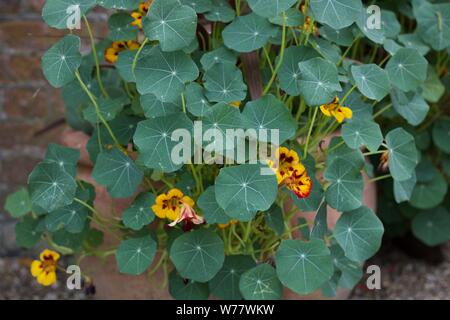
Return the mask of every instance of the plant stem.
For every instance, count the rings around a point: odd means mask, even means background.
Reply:
[[[283,22],[282,37],[281,50],[280,48],[279,60],[273,72],[272,71],[272,76],[270,80],[266,86],[263,92],[263,95],[266,95],[269,91],[276,77],[276,75],[283,62],[286,42],[286,16],[284,12],[283,13]]]
[[[317,116],[318,110],[320,108],[315,108],[312,119],[307,136],[304,149],[303,159],[305,159],[307,156],[308,151],[308,147],[312,131],[314,126],[315,120]]]
[[[387,174],[385,175],[370,179],[368,182],[370,183],[378,181],[389,178],[392,176],[389,174]]]
[[[78,69],[75,73],[76,77],[78,80],[82,88],[86,93],[90,99],[94,106],[96,113],[97,116],[105,127],[115,144],[117,148],[121,150],[121,151],[125,151],[125,150],[119,142],[112,130],[104,118],[100,111],[100,109],[97,102],[95,97],[90,91],[83,81],[80,75]]]
[[[240,8],[241,10],[241,5],[240,0],[235,0],[235,4],[236,14],[238,16],[240,16],[241,11]]]
[[[88,20],[86,16],[84,14],[83,17],[89,35],[92,53],[92,54],[94,58],[96,69],[96,75],[99,85],[99,86],[104,97],[108,97],[108,95],[104,87],[101,77],[100,70],[99,61],[96,49],[95,42],[91,28]]]
[[[341,104],[343,104],[350,95],[357,87],[355,84],[345,95],[342,99],[340,103]]]
[[[373,119],[375,119],[389,109],[393,106],[391,102],[390,104],[389,104],[381,109],[376,113],[373,115]]]
[[[145,38],[145,39],[142,43],[137,52],[133,60],[132,67],[132,72],[134,76],[134,74],[138,58],[145,45],[147,44],[148,40],[148,38]]]

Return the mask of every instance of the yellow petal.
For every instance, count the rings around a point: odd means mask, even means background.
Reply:
[[[49,271],[51,272],[42,272],[42,273],[38,275],[37,279],[38,283],[39,283],[44,286],[49,286],[55,283],[56,281],[56,273],[53,271]]]
[[[331,114],[326,105],[321,105],[320,108],[321,112],[326,116],[331,117]]]
[[[344,116],[345,118],[350,119],[351,119],[353,114],[351,109],[347,107],[340,107],[339,110]]]
[[[345,118],[343,113],[339,112],[334,112],[333,114],[335,118],[338,122],[338,123],[342,123]]]
[[[42,261],[51,259],[56,262],[60,257],[59,253],[56,252],[48,249],[43,250],[40,255],[40,260]]]
[[[180,211],[181,211],[179,207],[175,207],[177,208],[174,210],[170,209],[166,211],[166,218],[170,219],[169,220],[173,221],[177,220],[180,216]]]
[[[166,218],[166,209],[163,209],[162,206],[156,204],[151,207],[153,211],[158,218],[162,219]]]
[[[31,263],[30,270],[33,277],[36,277],[43,271],[42,262],[37,260],[35,260]]]
[[[181,199],[184,195],[181,190],[177,189],[178,188],[174,188],[172,189],[167,193],[168,199],[177,198]]]
[[[188,205],[192,208],[196,205],[195,204],[194,200],[193,200],[189,197],[188,196],[184,196],[182,199],[182,201]]]

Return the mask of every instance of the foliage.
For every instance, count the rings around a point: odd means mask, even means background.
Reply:
[[[320,290],[327,294],[338,286],[352,288],[362,276],[362,263],[378,251],[385,228],[375,213],[364,205],[363,187],[378,181],[385,197],[377,213],[386,224],[406,228],[405,219],[412,219],[413,234],[430,246],[442,243],[450,237],[447,187],[450,173],[450,119],[443,116],[450,82],[446,76],[450,55],[449,30],[450,4],[438,0],[382,1],[381,29],[371,29],[366,25],[368,0],[235,0],[154,0],[146,5],[133,0],[82,1],[83,26],[91,38],[91,53],[80,54],[80,38],[75,31],[57,41],[42,58],[43,73],[51,85],[62,89],[70,125],[89,134],[88,152],[94,165],[92,178],[114,198],[134,198],[122,216],[112,216],[94,208],[95,188],[75,175],[79,151],[52,144],[44,160],[30,173],[28,185],[9,197],[5,206],[13,217],[21,218],[16,230],[18,243],[29,248],[43,239],[58,252],[86,257],[115,255],[119,272],[132,275],[164,269],[171,294],[177,299],[206,299],[210,295],[225,299],[282,299],[284,286],[301,295]],[[242,163],[221,162],[195,163],[196,151],[183,152],[183,161],[174,161],[173,153],[178,141],[172,136],[179,128],[196,137],[196,121],[202,121],[205,129],[215,129],[215,139],[229,129],[278,129],[280,140],[280,168],[269,161],[253,163],[251,153],[246,153]],[[108,23],[110,36],[97,44],[89,24],[88,11],[97,6],[114,9]],[[57,16],[74,1],[47,0],[42,15],[49,26],[65,30],[65,24]],[[219,146],[212,140],[192,143],[197,149],[228,157],[230,150]],[[342,213],[334,229],[327,226],[327,205]],[[117,240],[113,249],[101,246],[102,232]],[[317,216],[312,226],[299,218],[298,212]],[[248,136],[246,142],[256,138],[260,146],[274,142],[266,137]],[[336,134],[329,144],[325,141]],[[408,203],[397,207],[394,203]]]

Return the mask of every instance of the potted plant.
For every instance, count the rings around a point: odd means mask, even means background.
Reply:
[[[80,54],[80,38],[72,32],[58,41],[42,58],[43,71],[50,84],[61,89],[66,105],[66,118],[71,127],[87,134],[86,149],[77,137],[76,143],[93,164],[92,173],[76,175],[81,150],[50,144],[44,160],[30,173],[28,187],[10,196],[7,206],[12,215],[21,218],[16,230],[18,243],[29,248],[43,238],[53,251],[44,253],[31,270],[41,284],[49,285],[56,280],[57,253],[74,255],[83,272],[86,282],[109,284],[117,298],[167,298],[168,294],[177,299],[275,299],[301,297],[320,291],[326,296],[335,296],[338,288],[351,288],[363,277],[362,263],[379,250],[384,229],[376,214],[374,182],[389,179],[408,186],[419,160],[414,137],[399,125],[382,130],[377,122],[396,95],[407,95],[425,83],[429,63],[416,47],[396,43],[402,37],[396,13],[403,19],[409,12],[400,5],[380,13],[383,24],[376,26],[377,12],[371,14],[360,0],[337,1],[253,0],[241,1],[205,0],[103,1],[85,0],[78,8],[91,40],[91,53]],[[96,43],[86,14],[97,5],[113,10],[108,22],[110,33],[105,41]],[[52,27],[66,30],[70,4],[60,0],[47,0],[42,13],[44,20]],[[390,173],[379,173],[368,160],[381,157]],[[109,259],[99,273],[93,260]],[[442,5],[432,5],[439,13]],[[417,6],[431,4],[420,0]]]

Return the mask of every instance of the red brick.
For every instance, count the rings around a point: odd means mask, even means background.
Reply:
[[[41,69],[41,54],[35,53],[28,56],[20,54],[16,55],[4,56],[0,61],[0,68],[6,71],[3,76],[0,76],[0,83],[21,83],[29,81],[36,81],[44,79]]]
[[[49,113],[49,111],[55,114],[54,106],[60,104],[59,97],[54,90],[43,88],[11,88],[4,90],[4,104],[3,109],[9,119],[18,119],[39,120],[44,121]]]
[[[0,0],[0,10],[1,14],[15,14],[19,13],[21,8],[22,0]]]

